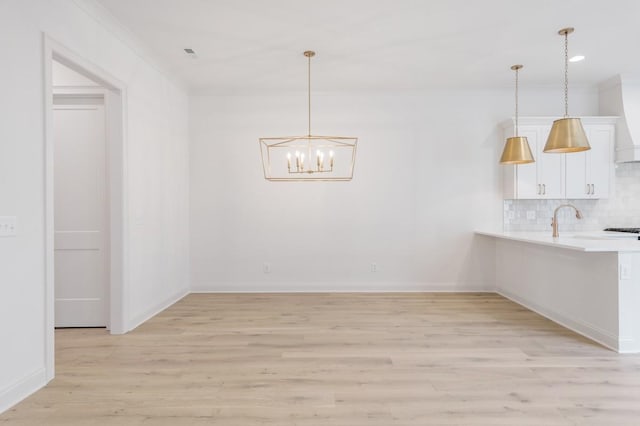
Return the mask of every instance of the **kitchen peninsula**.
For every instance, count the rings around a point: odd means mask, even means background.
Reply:
[[[548,318],[620,353],[640,353],[640,242],[636,236],[599,232],[560,234],[559,238],[553,238],[550,232],[490,232],[478,231],[477,234],[495,239],[496,292]]]

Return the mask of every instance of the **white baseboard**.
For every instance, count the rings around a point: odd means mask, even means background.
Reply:
[[[126,333],[136,328],[151,318],[177,302],[183,298],[190,293],[189,288],[184,288],[173,294],[173,295],[142,313],[136,316],[130,320],[126,328]]]
[[[625,338],[621,337],[619,341],[618,352],[622,354],[636,354],[640,353],[640,343],[637,339],[629,338]]]
[[[584,322],[578,319],[571,318],[532,302],[506,290],[498,288],[494,291],[506,298],[511,300],[555,322],[560,325],[588,338],[604,346],[617,352],[621,352],[617,336],[613,335],[590,324]]]
[[[47,384],[45,368],[44,366],[40,368],[22,378],[0,391],[0,413],[4,412],[33,393],[45,386]]]
[[[399,282],[392,282],[278,282],[227,282],[193,283],[191,293],[323,293],[360,292],[453,292],[494,292],[492,286],[481,283],[435,283],[413,282]]]

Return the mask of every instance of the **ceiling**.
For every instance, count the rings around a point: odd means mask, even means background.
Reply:
[[[395,90],[512,87],[513,81],[512,63],[525,64],[519,78],[523,87],[556,86],[562,89],[564,44],[557,30],[572,25],[577,31],[569,37],[569,53],[586,55],[586,60],[570,65],[570,85],[592,85],[620,73],[640,73],[640,58],[636,44],[640,37],[640,0],[265,0],[98,0],[120,22],[153,50],[171,72],[185,80],[193,92],[243,93],[276,90],[297,90],[306,85],[306,61],[301,52],[311,49],[318,52],[312,63],[313,90]],[[195,60],[184,53],[183,48],[193,48],[199,56]]]

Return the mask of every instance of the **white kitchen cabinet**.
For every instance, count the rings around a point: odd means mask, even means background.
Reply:
[[[526,136],[536,162],[527,164],[517,165],[501,166],[504,173],[504,199],[553,199],[564,198],[565,187],[564,182],[564,160],[562,155],[544,154],[542,152],[551,128],[552,119],[544,117],[540,118],[532,118],[527,117],[519,119],[519,136]],[[510,120],[503,126],[505,130],[505,138],[514,135],[514,121]]]
[[[566,199],[593,199],[608,198],[610,194],[613,168],[613,151],[615,135],[615,124],[587,124],[583,123],[592,150],[566,155]]]
[[[503,173],[504,199],[590,199],[605,198],[609,197],[613,168],[613,151],[615,136],[615,117],[582,117],[581,119],[592,148],[588,151],[569,154],[543,153],[543,149],[555,117],[521,117],[519,121],[519,136],[526,136],[536,161],[530,164],[501,166]],[[504,138],[514,135],[514,120],[509,120],[503,124]]]

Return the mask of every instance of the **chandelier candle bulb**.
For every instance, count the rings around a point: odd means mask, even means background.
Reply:
[[[287,164],[288,170],[290,173],[291,167],[291,154],[289,151],[287,154]]]
[[[334,151],[330,151],[329,153],[330,159],[330,169],[333,170],[334,164]]]

